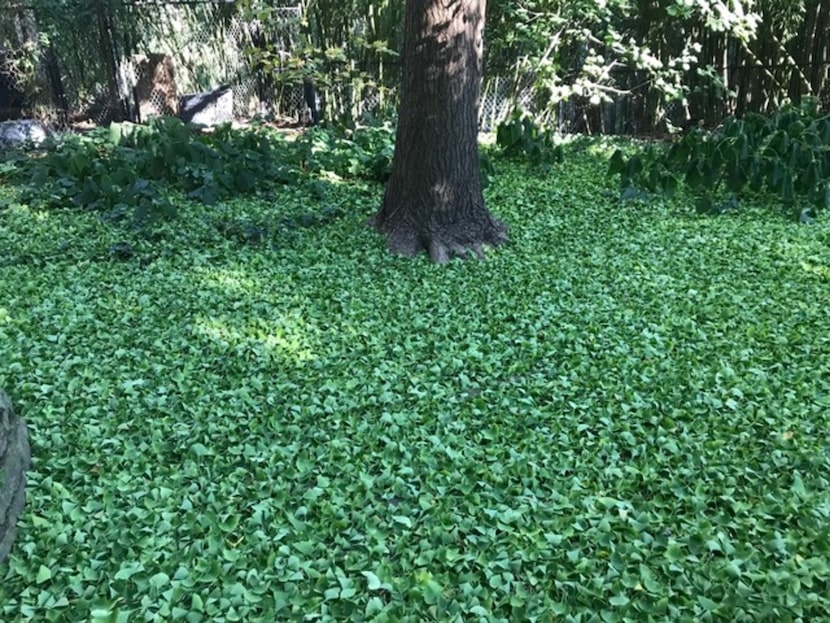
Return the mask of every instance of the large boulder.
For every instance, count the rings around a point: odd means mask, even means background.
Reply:
[[[186,122],[211,127],[223,123],[232,122],[234,118],[233,109],[233,91],[231,86],[223,86],[208,92],[196,93],[183,95],[180,100],[179,117]]]
[[[27,437],[26,423],[14,413],[9,397],[0,388],[0,564],[4,561],[9,554],[15,536],[17,520],[24,506],[26,471],[30,465],[30,449]]]
[[[48,137],[52,135],[51,131],[40,121],[31,119],[24,119],[22,120],[6,121],[0,122],[0,148],[4,148],[20,146],[38,146],[44,142]]]

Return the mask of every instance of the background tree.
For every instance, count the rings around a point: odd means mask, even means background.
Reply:
[[[483,198],[478,156],[478,113],[482,64],[485,0],[408,0],[406,4],[401,98],[394,159],[382,206],[374,220],[375,227],[386,236],[390,251],[411,257],[425,249],[433,261],[443,263],[455,256],[463,257],[472,251],[482,258],[484,245],[497,246],[506,240],[506,227],[488,213]]]
[[[729,115],[743,115],[749,112],[770,113],[787,101],[798,102],[806,96],[830,99],[830,37],[826,36],[830,15],[830,0],[738,0],[728,3],[712,0],[689,2],[682,0],[609,0],[600,3],[589,0],[491,0],[488,12],[487,75],[509,78],[515,102],[530,109],[541,123],[551,123],[568,132],[644,134],[699,122],[712,127]]]
[[[716,126],[727,116],[774,112],[783,104],[811,97],[830,105],[830,0],[603,0],[489,0],[487,13],[486,72],[488,79],[483,95],[485,126],[492,130],[518,106],[533,116],[536,123],[570,133],[649,134],[695,125]],[[242,115],[265,109],[278,114],[295,114],[294,93],[303,82],[312,82],[326,104],[326,121],[351,128],[387,116],[399,103],[404,3],[387,0],[238,0],[234,2],[140,2],[136,0],[30,0],[0,3],[0,63],[14,74],[15,84],[26,93],[30,108],[46,115],[59,107],[74,119],[90,117],[100,122],[126,115],[131,99],[133,54],[165,53],[172,57],[181,92],[203,91],[225,83],[235,85],[235,109]],[[254,102],[251,74],[264,69],[276,93]]]
[[[365,108],[371,108],[381,117],[395,106],[394,88],[399,81],[400,67],[398,52],[402,46],[403,3],[386,0],[303,0],[297,4],[302,9],[296,23],[286,21],[286,6],[267,0],[242,0],[236,3],[245,19],[257,25],[260,36],[251,42],[248,54],[260,73],[278,89],[292,89],[297,83],[313,84],[315,91],[325,103],[325,118],[347,127],[355,126]],[[374,106],[363,106],[368,101],[374,101]]]

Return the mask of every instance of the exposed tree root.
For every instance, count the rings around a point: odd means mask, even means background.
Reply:
[[[380,212],[371,222],[387,239],[387,246],[391,252],[408,257],[413,257],[425,251],[433,262],[443,264],[455,258],[467,259],[473,257],[484,260],[486,247],[496,247],[508,241],[507,230],[505,225],[493,217],[482,207],[474,217],[451,223],[430,222],[425,226],[417,223],[415,218],[383,218]]]

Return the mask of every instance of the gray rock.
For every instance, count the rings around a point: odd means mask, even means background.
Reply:
[[[30,465],[30,452],[25,421],[14,413],[9,397],[0,388],[0,564],[4,561],[10,552],[16,531],[17,520],[24,506],[25,494],[26,471]]]
[[[37,120],[27,119],[22,120],[17,120],[0,122],[0,147],[10,147],[19,146],[27,144],[29,145],[38,146],[43,143],[45,139],[52,135],[49,129],[41,122]]]
[[[212,91],[185,95],[180,98],[179,117],[184,121],[199,125],[210,126],[233,121],[233,89],[229,86],[223,86]]]

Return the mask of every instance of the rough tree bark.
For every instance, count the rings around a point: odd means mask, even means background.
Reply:
[[[0,389],[0,564],[4,561],[10,550],[15,536],[17,519],[24,506],[25,473],[29,466],[30,455],[25,422],[14,414],[9,397]]]
[[[374,226],[386,237],[390,251],[412,257],[425,249],[433,261],[443,263],[454,257],[464,257],[472,252],[482,258],[484,246],[496,246],[506,241],[506,227],[489,213],[483,199],[478,156],[478,112],[481,83],[485,0],[406,0],[402,90],[394,159],[382,206],[373,219]]]

